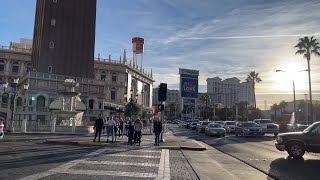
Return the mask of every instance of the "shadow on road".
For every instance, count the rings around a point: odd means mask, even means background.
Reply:
[[[320,159],[318,160],[306,160],[302,158],[298,159],[294,159],[289,157],[285,158],[279,158],[272,161],[270,165],[269,174],[282,180],[302,180],[315,179],[319,179],[319,175]]]

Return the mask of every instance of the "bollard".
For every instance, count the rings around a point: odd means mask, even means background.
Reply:
[[[23,119],[22,124],[22,133],[26,133],[27,125],[27,119]]]
[[[3,132],[4,126],[4,125],[1,121],[0,124],[0,140],[3,139],[4,135],[4,130]]]

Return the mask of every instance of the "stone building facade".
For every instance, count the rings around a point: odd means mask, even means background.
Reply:
[[[29,90],[24,93],[19,90],[14,102],[11,98],[2,97],[7,92],[11,96],[13,91],[10,87],[5,90],[0,86],[1,99],[0,117],[8,123],[11,119],[12,109],[12,102],[15,106],[14,112],[15,116],[14,122],[16,127],[20,127],[23,119],[27,119],[28,123],[27,130],[33,130],[40,125],[48,125],[51,121],[51,113],[49,109],[49,104],[58,98],[58,92],[63,90],[64,87],[62,83],[67,79],[74,79],[79,85],[77,90],[81,93],[80,97],[88,109],[84,112],[83,125],[91,125],[100,113],[109,116],[118,115],[124,108],[129,98],[125,99],[124,94],[126,93],[128,97],[132,97],[139,104],[148,109],[152,108],[152,99],[153,81],[152,72],[147,72],[140,68],[134,66],[127,62],[126,53],[124,50],[123,60],[113,60],[109,57],[108,59],[96,58],[94,62],[94,78],[75,77],[48,73],[43,73],[31,71],[31,49],[18,48],[11,46],[0,46],[0,83],[9,82],[9,87],[15,77],[19,77],[18,90],[25,84],[29,84]]]

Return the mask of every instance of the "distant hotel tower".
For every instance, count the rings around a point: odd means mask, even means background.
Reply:
[[[50,73],[71,76],[93,78],[94,60],[95,28],[96,22],[96,0],[37,0],[34,31],[32,54],[32,67],[38,72]]]

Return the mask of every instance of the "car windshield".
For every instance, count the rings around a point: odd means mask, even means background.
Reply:
[[[209,127],[214,128],[221,128],[221,125],[219,124],[210,124]]]
[[[303,132],[306,133],[310,132],[313,128],[314,130],[314,127],[320,125],[320,123],[315,123],[317,124],[313,124],[306,128]]]
[[[255,123],[244,123],[243,122],[242,127],[259,127],[259,125]]]
[[[191,125],[197,125],[197,122],[192,122]]]
[[[202,125],[208,125],[210,123],[208,122],[202,122]]]
[[[226,125],[236,125],[236,122],[226,122]]]
[[[262,124],[271,123],[273,122],[270,120],[260,120],[261,125]]]

